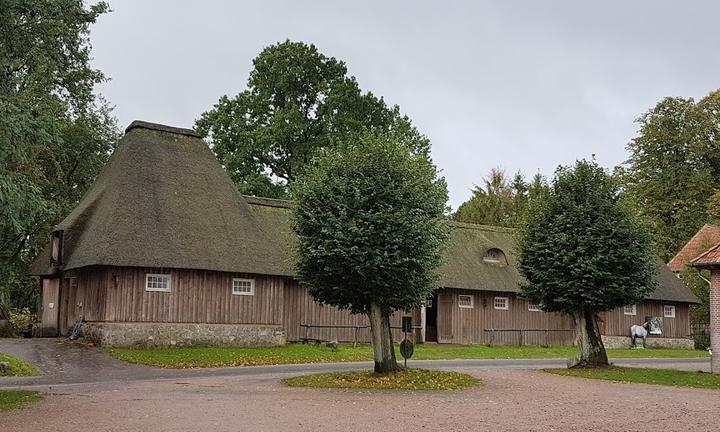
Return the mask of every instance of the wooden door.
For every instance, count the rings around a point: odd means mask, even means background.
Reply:
[[[60,286],[60,279],[56,278],[50,279],[42,279],[42,299],[41,322],[41,331],[40,335],[44,337],[54,337],[58,335],[60,300],[59,292]]]
[[[71,277],[63,280],[60,290],[59,330],[60,336],[65,336],[69,334],[74,324],[75,318],[75,300],[77,293],[77,278]]]
[[[438,295],[437,312],[437,325],[438,343],[450,343],[454,342],[453,325],[454,299],[456,297],[448,293],[441,293]]]

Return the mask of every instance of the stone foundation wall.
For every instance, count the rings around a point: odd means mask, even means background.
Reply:
[[[125,347],[172,347],[205,346],[249,347],[280,346],[286,344],[286,332],[281,326],[271,325],[219,324],[175,323],[126,323],[104,322],[102,323],[84,323],[82,330],[83,337],[102,346]]]
[[[649,348],[661,348],[684,349],[694,349],[694,341],[689,338],[674,338],[652,337],[648,337],[646,341],[646,346]],[[613,336],[601,335],[605,349],[628,348],[631,346],[631,338],[628,336]],[[638,346],[642,346],[642,340],[638,338],[637,343]]]

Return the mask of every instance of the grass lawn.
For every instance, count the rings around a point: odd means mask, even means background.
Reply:
[[[39,392],[34,391],[14,390],[0,390],[0,411],[5,411],[18,408],[30,403],[40,400],[42,397]]]
[[[547,369],[544,371],[558,375],[625,382],[687,387],[710,389],[720,389],[720,375],[708,374],[710,373],[684,371],[664,369],[644,368],[636,368],[614,367],[603,368]]]
[[[270,348],[164,348],[154,349],[112,348],[106,349],[110,354],[124,361],[166,368],[192,368],[261,365],[361,361],[368,361],[372,359],[372,349],[370,345],[359,345],[356,349],[349,345],[341,345],[335,350],[322,346],[298,344],[290,344],[286,346]],[[416,346],[412,360],[468,359],[523,359],[572,358],[577,356],[577,347],[550,347],[528,346],[524,347],[472,345],[468,346],[450,345],[424,344]],[[706,351],[654,349],[636,350],[626,349],[622,350],[607,350],[610,358],[692,358],[707,357]],[[395,349],[400,359],[399,350]]]
[[[291,387],[340,388],[373,389],[420,390],[453,390],[474,387],[480,384],[480,380],[472,376],[462,373],[409,368],[393,374],[381,375],[368,371],[359,371],[335,373],[326,373],[300,376],[284,379],[282,382]]]
[[[37,370],[28,362],[14,357],[6,354],[0,353],[0,362],[8,362],[11,368],[9,373],[0,372],[0,377],[5,376],[33,376],[38,375]]]

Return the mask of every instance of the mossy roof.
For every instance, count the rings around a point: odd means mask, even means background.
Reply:
[[[194,131],[137,121],[131,124],[102,172],[74,210],[55,229],[64,231],[63,270],[100,265],[195,269],[289,276],[293,276],[293,247],[295,240],[291,225],[290,203],[282,200],[242,196],[208,147]],[[519,293],[521,277],[516,267],[512,229],[452,222],[451,236],[440,271],[440,286],[451,288]],[[658,289],[649,297],[657,300],[697,302],[697,300],[662,262],[658,262]],[[508,266],[484,263],[482,257],[492,247],[505,252]],[[49,250],[45,251],[32,268],[32,274],[49,275]]]
[[[129,126],[102,172],[77,206],[54,230],[63,230],[63,270],[95,265],[136,266],[200,269],[222,271],[290,275],[288,264],[284,262],[285,252],[272,241],[274,234],[265,232],[266,220],[259,220],[223,169],[208,146],[194,131],[135,121]],[[40,264],[34,267],[35,272],[42,274],[48,260],[46,255]]]
[[[440,270],[440,286],[450,288],[517,293],[521,292],[519,286],[522,278],[517,269],[515,257],[515,246],[512,229],[499,227],[456,222],[451,222],[451,234]],[[273,233],[273,240],[286,254],[283,261],[288,264],[287,271],[292,271],[294,235],[290,222],[290,203],[282,200],[252,197],[245,197],[256,215],[267,223],[266,231]],[[698,303],[697,299],[677,276],[658,258],[655,279],[657,286],[647,299],[654,300]],[[502,250],[507,260],[507,266],[483,262],[482,258],[488,250],[493,248]]]

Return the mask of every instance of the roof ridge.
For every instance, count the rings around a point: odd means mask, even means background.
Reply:
[[[481,224],[477,224],[457,221],[452,220],[448,223],[452,226],[455,226],[461,228],[475,229],[478,230],[487,231],[502,232],[511,233],[516,230],[513,228],[498,226]]]
[[[704,257],[715,250],[719,247],[720,247],[720,242],[719,242],[707,250],[690,261],[693,264],[697,262]]]
[[[125,134],[126,134],[133,129],[140,128],[159,131],[176,134],[184,135],[193,137],[202,138],[202,136],[192,129],[182,128],[156,123],[149,122],[141,120],[133,120],[130,124],[125,130]]]
[[[290,200],[254,196],[241,194],[248,204],[253,204],[267,206],[272,207],[287,208],[291,208],[292,204]]]

